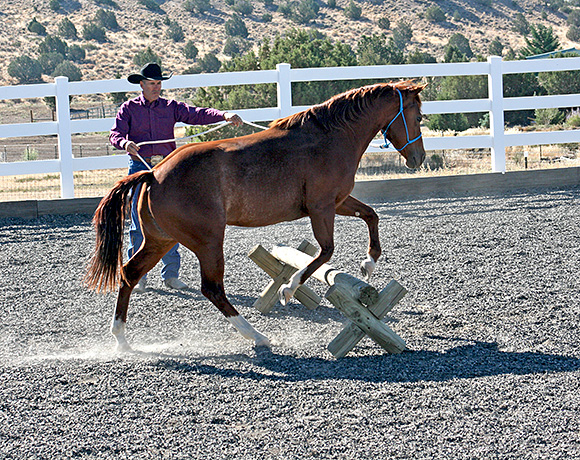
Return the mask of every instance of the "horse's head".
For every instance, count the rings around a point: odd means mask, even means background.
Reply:
[[[420,167],[425,158],[425,152],[420,128],[420,124],[422,119],[420,93],[424,89],[425,85],[418,85],[407,82],[393,84],[394,106],[387,124],[383,127],[381,131],[385,137],[385,141],[389,141],[392,145],[406,160],[406,166],[412,169]]]

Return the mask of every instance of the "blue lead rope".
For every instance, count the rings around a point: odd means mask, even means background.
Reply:
[[[385,144],[381,145],[380,148],[385,149],[389,148],[390,141],[387,138],[387,133],[390,127],[395,120],[400,116],[402,116],[402,118],[406,132],[407,142],[403,147],[399,148],[393,147],[400,152],[409,145],[417,141],[422,137],[422,133],[412,140],[409,139],[408,129],[405,117],[403,111],[403,102],[402,95],[399,89],[395,88],[398,93],[400,101],[400,107],[399,111],[395,117],[391,121],[388,125],[382,132],[383,136],[384,136]]]

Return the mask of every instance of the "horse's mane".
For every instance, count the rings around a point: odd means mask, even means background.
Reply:
[[[270,127],[287,130],[302,126],[311,121],[321,126],[327,131],[344,127],[362,114],[371,102],[392,92],[396,89],[403,91],[415,91],[423,89],[424,85],[418,84],[412,81],[402,81],[400,82],[380,83],[361,87],[339,94],[320,104],[314,106],[306,110],[287,117],[276,120],[271,123]],[[421,100],[417,94],[417,103],[421,106]]]

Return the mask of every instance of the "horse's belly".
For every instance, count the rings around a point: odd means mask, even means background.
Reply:
[[[249,227],[258,227],[270,225],[285,221],[290,221],[298,219],[307,215],[300,207],[294,204],[286,203],[281,203],[275,200],[268,203],[251,203],[245,202],[241,203],[236,200],[236,205],[231,205],[226,208],[227,224],[231,225]]]

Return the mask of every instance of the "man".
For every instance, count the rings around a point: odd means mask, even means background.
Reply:
[[[141,95],[124,103],[120,108],[109,138],[112,145],[118,149],[126,151],[129,155],[129,174],[150,168],[174,150],[176,146],[174,139],[174,127],[177,121],[193,125],[204,125],[226,120],[237,126],[242,125],[242,120],[237,114],[225,112],[216,109],[192,107],[182,102],[160,98],[162,81],[170,79],[172,75],[164,76],[158,63],[149,63],[141,69],[139,73],[130,75],[128,81],[134,84],[139,84],[142,90]],[[166,286],[175,289],[184,289],[188,286],[179,279],[180,256],[177,243],[163,258],[161,276]],[[137,188],[132,195],[130,238],[128,253],[128,258],[132,256],[141,245],[143,238],[137,212],[137,204],[139,191]],[[146,275],[139,281],[133,292],[144,292],[146,288]],[[169,140],[168,142],[156,144],[137,145],[143,141]]]

